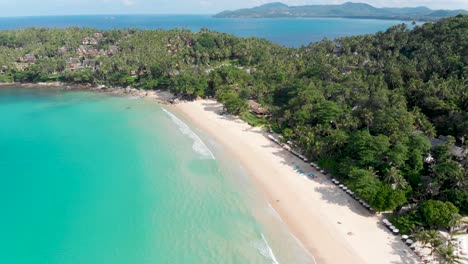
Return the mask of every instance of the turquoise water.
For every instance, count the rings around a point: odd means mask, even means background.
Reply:
[[[206,15],[90,15],[86,16],[55,16],[33,17],[14,17],[0,18],[0,29],[11,29],[29,27],[49,27],[60,28],[76,26],[103,29],[126,28],[151,29],[165,29],[184,28],[197,31],[204,27],[217,31],[229,33],[241,37],[258,37],[267,39],[286,46],[297,47],[327,38],[332,39],[346,36],[370,34],[385,30],[389,27],[398,24],[405,23],[405,21],[390,20],[352,19],[330,18],[289,18],[245,19],[230,19],[216,18]],[[406,22],[411,29],[411,23]]]
[[[0,263],[90,263],[308,263],[310,259],[263,200],[255,198],[255,191],[237,164],[222,154],[222,149],[197,131],[190,128],[177,117],[164,111],[157,103],[123,97],[117,97],[81,91],[64,91],[48,89],[0,88],[0,235]]]

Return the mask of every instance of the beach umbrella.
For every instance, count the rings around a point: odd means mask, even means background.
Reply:
[[[404,242],[408,245],[411,245],[415,242],[413,240],[409,239],[408,239]]]
[[[405,240],[407,240],[409,238],[408,235],[402,235],[402,239]]]
[[[388,219],[383,219],[382,222],[384,222],[386,224],[390,223]]]
[[[399,229],[396,229],[396,228],[391,231],[395,234],[399,233]]]

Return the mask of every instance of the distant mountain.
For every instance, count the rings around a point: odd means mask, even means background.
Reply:
[[[405,20],[434,21],[446,17],[454,16],[460,14],[468,14],[468,11],[460,9],[458,10],[432,10],[426,7],[383,8],[377,8],[365,3],[355,3],[349,2],[339,5],[317,5],[291,6],[277,2],[267,4],[252,8],[241,9],[233,11],[225,11],[215,15],[214,17],[221,18],[269,18],[292,17],[331,17],[354,18],[389,19]]]

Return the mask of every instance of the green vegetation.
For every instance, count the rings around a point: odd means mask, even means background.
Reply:
[[[426,7],[383,8],[377,8],[365,3],[358,3],[348,2],[343,4],[333,5],[316,5],[294,6],[289,6],[279,2],[266,4],[252,8],[248,8],[231,11],[225,11],[215,15],[215,17],[222,18],[267,18],[290,17],[328,17],[361,18],[384,19],[410,20],[425,21],[435,21],[441,18],[453,16],[460,14],[467,14],[467,10],[432,10]]]
[[[238,116],[242,119],[242,120],[246,122],[250,125],[253,126],[260,127],[268,125],[268,123],[266,119],[262,117],[259,117],[251,112],[247,111]]]
[[[402,228],[415,231],[418,227],[447,228],[455,224],[458,214],[468,214],[468,164],[465,151],[453,152],[455,146],[466,147],[468,135],[468,91],[467,87],[468,57],[468,15],[461,15],[409,29],[404,25],[399,25],[377,34],[322,41],[297,49],[282,47],[261,39],[251,38],[244,39],[206,30],[196,33],[184,30],[116,30],[99,32],[94,29],[47,29],[37,28],[0,32],[0,81],[7,82],[13,80],[19,82],[59,81],[136,87],[144,89],[167,89],[179,96],[189,99],[200,97],[213,97],[224,104],[227,112],[239,115],[251,124],[268,126],[296,144],[302,153],[328,170],[379,211],[393,211]],[[249,112],[249,99],[258,102],[268,110],[267,117],[258,118]],[[431,147],[430,139],[439,135],[449,136],[436,147]],[[414,210],[400,210],[407,204],[413,205]]]

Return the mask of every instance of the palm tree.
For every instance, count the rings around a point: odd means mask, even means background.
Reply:
[[[442,245],[437,248],[437,252],[440,262],[440,263],[447,264],[453,264],[462,263],[462,260],[460,256],[455,252],[455,248],[453,244],[449,242],[445,245]]]
[[[392,167],[386,172],[384,180],[388,183],[393,185],[395,189],[399,188],[404,189],[406,188],[408,184],[404,177],[401,174],[399,170],[395,167]]]
[[[437,230],[424,230],[414,234],[414,238],[418,241],[424,246],[422,247],[429,248],[431,251],[431,256],[435,252],[437,248],[441,246],[444,243],[443,238]]]

